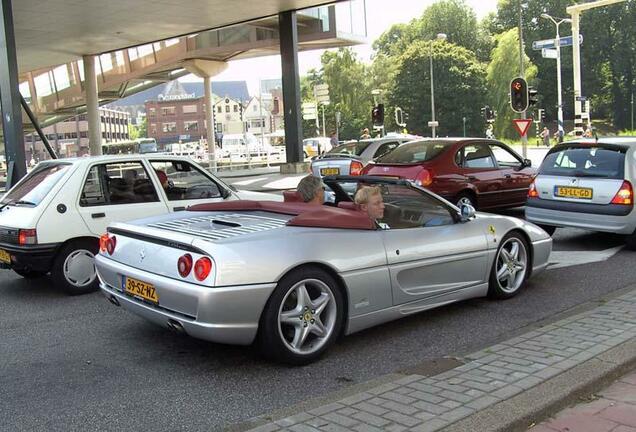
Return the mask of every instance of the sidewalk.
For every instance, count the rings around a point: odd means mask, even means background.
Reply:
[[[614,298],[584,312],[573,315],[461,358],[462,365],[436,375],[427,376],[425,371],[407,375],[393,374],[379,384],[373,383],[315,401],[308,401],[298,406],[272,413],[229,428],[233,431],[274,432],[283,431],[301,432],[338,431],[444,432],[524,431],[564,408],[577,402],[636,368],[636,286],[631,286]],[[544,432],[558,430],[603,432],[615,429],[558,429],[553,426],[565,423],[547,423],[529,430]],[[634,414],[624,414],[626,419],[634,419]],[[634,403],[636,394],[632,391],[630,400]],[[617,427],[619,423],[616,416],[612,424]],[[633,375],[623,378],[634,382]],[[615,431],[626,432],[632,430],[623,428]]]
[[[568,431],[575,432],[636,432],[636,371],[626,375],[597,395],[590,395],[590,399],[571,408],[564,410],[552,418],[532,428],[530,432],[564,432]]]

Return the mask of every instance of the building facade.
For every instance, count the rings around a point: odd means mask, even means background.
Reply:
[[[60,157],[77,157],[89,154],[89,145],[88,122],[86,115],[82,114],[67,120],[44,128],[43,131],[52,147]],[[101,128],[102,144],[113,143],[130,140],[129,131],[130,116],[128,112],[103,108],[99,108]],[[36,162],[50,158],[44,145],[36,133],[25,135],[26,162]]]
[[[216,134],[239,134],[244,132],[244,107],[241,101],[227,97],[223,97],[215,101],[214,106],[214,114],[215,130]]]
[[[165,96],[155,101],[146,101],[145,106],[148,131],[148,137],[155,138],[160,146],[173,143],[198,141],[206,138],[207,123],[205,106],[203,98],[191,98],[187,95],[181,96]]]

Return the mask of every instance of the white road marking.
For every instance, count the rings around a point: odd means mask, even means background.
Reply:
[[[260,178],[246,180],[235,182],[233,182],[234,185],[238,185],[243,186],[249,185],[257,182],[266,180],[270,177],[258,177]]]
[[[263,188],[278,189],[287,189],[296,188],[300,180],[308,174],[303,174],[301,175],[288,177],[268,183],[262,186]]]
[[[553,251],[550,256],[548,269],[553,269],[604,261],[605,261],[620,251],[625,246],[623,245],[618,246],[600,251]]]

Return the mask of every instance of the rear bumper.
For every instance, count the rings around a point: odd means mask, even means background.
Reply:
[[[60,245],[59,243],[39,245],[26,245],[22,246],[4,243],[0,243],[0,249],[8,252],[11,257],[11,264],[0,263],[0,268],[13,268],[31,270],[41,272],[49,272],[52,266],[53,260]]]
[[[214,342],[243,345],[251,344],[256,336],[261,313],[270,295],[276,286],[276,283],[223,287],[206,287],[184,282],[154,274],[119,263],[99,255],[96,259],[96,267],[102,293],[109,299],[115,298],[121,307],[154,323],[167,328],[171,327],[170,322],[178,322],[186,333],[193,337]],[[151,284],[155,287],[159,300],[157,305],[142,300],[125,293],[122,286],[123,276],[135,278]]]
[[[541,225],[547,225],[559,227],[568,227],[579,228],[594,231],[605,232],[628,235],[633,233],[636,227],[636,218],[630,214],[624,215],[617,215],[581,212],[551,208],[540,207],[531,202],[536,200],[529,200],[525,210],[525,218],[530,222]]]

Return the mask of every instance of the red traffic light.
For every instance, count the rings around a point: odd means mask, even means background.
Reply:
[[[528,87],[527,83],[525,79],[520,77],[512,79],[510,86],[510,104],[513,111],[521,113],[527,110],[529,103]]]

